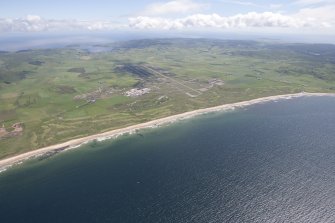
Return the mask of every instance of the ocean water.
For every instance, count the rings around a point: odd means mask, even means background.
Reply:
[[[335,222],[335,97],[305,97],[295,99],[254,105],[231,112],[210,114],[176,123],[162,128],[141,131],[141,134],[122,137],[116,140],[89,144],[80,149],[64,152],[47,159],[30,161],[0,174],[0,223],[15,222],[132,222],[183,222],[293,222],[298,223]]]

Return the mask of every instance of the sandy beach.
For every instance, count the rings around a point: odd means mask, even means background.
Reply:
[[[260,98],[251,100],[228,104],[202,109],[200,109],[171,116],[131,126],[110,131],[89,136],[71,140],[66,142],[42,148],[28,152],[8,158],[0,160],[0,172],[5,171],[9,166],[15,165],[24,161],[25,160],[52,152],[71,149],[76,148],[84,144],[91,142],[95,140],[100,141],[108,139],[115,138],[122,135],[126,133],[134,133],[138,130],[148,128],[152,128],[164,125],[196,116],[203,114],[214,112],[232,110],[236,108],[244,107],[250,105],[272,101],[295,98],[305,96],[335,96],[335,94],[329,93],[310,93],[302,92],[304,93],[291,94],[279,95]]]

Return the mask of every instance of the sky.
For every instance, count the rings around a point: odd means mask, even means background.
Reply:
[[[291,33],[329,35],[335,36],[335,0],[210,0],[162,0],[158,1],[146,0],[121,1],[109,0],[31,0],[27,1],[17,0],[1,0],[0,13],[0,36],[7,33],[72,32],[79,31],[96,32],[126,30],[137,31],[171,31],[186,32],[195,31],[238,32],[254,32]]]

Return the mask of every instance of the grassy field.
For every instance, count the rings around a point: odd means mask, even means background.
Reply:
[[[0,142],[0,159],[20,153],[71,139],[143,122],[191,110],[266,96],[304,91],[311,92],[335,92],[335,46],[315,44],[288,44],[242,41],[230,41],[197,39],[159,39],[155,40],[143,40],[114,43],[106,46],[106,52],[91,52],[84,47],[74,46],[57,49],[43,49],[0,53],[0,123],[9,132],[14,123],[23,123],[24,129],[21,135],[11,137],[1,137]],[[132,89],[145,89],[150,89],[149,93],[137,96],[127,96],[126,92]]]

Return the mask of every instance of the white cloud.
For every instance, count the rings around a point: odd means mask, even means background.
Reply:
[[[168,15],[192,13],[197,12],[207,7],[207,5],[195,2],[191,0],[172,0],[174,1],[155,3],[150,5],[145,8],[145,10],[138,14],[141,14],[139,15],[152,16],[161,16]]]
[[[39,16],[35,15],[29,15],[24,18],[8,19],[10,18],[0,18],[0,32],[32,32],[55,31],[62,31],[85,30],[108,30],[118,28],[120,27],[109,21],[89,21],[67,20],[56,20],[44,19]]]
[[[333,5],[316,7],[304,8],[300,10],[294,16],[298,18],[303,19],[315,25],[316,26],[318,25],[326,27],[335,27],[335,13],[334,15],[335,9],[335,4]]]
[[[303,19],[290,16],[283,15],[279,13],[266,12],[262,13],[251,12],[244,14],[238,14],[234,16],[225,17],[217,14],[197,14],[177,19],[166,19],[154,17],[137,17],[129,19],[129,23],[130,27],[142,29],[172,29],[195,28],[235,28],[258,27],[278,27],[299,28],[311,26],[313,25],[307,21]]]
[[[300,5],[301,9],[294,15],[295,17],[303,19],[312,23],[316,26],[317,25],[330,28],[335,27],[335,0],[297,0],[293,3]]]

